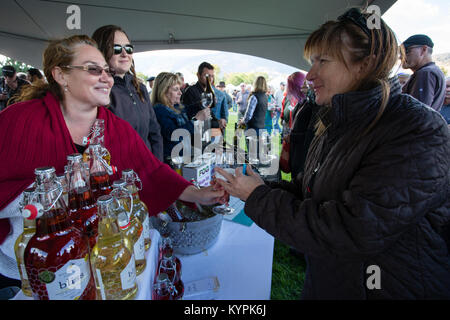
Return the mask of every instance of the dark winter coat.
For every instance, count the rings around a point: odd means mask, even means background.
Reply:
[[[161,128],[158,122],[145,85],[140,84],[140,88],[144,96],[144,101],[141,100],[135,88],[132,83],[132,74],[126,73],[124,78],[114,77],[114,85],[112,88],[110,97],[111,97],[110,109],[114,114],[128,122],[134,128],[150,150],[160,161],[164,161],[163,154],[163,139],[161,133]]]
[[[321,108],[319,116],[328,128],[323,135],[315,137],[309,149],[303,178],[292,183],[258,186],[249,197],[245,205],[245,213],[269,233],[304,253],[307,263],[304,287],[302,295],[304,299],[450,299],[450,262],[448,236],[450,216],[450,134],[447,125],[439,114],[412,97],[401,93],[399,84],[396,80],[391,83],[391,93],[385,112],[377,124],[367,135],[361,135],[376,116],[381,98],[380,86],[368,91],[334,95],[331,108]],[[373,287],[372,276],[376,275],[371,266],[376,266],[380,269],[379,289]]]

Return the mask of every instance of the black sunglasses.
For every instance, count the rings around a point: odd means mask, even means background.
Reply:
[[[116,55],[118,55],[122,53],[122,49],[125,49],[125,52],[128,54],[132,54],[134,50],[134,49],[133,45],[129,44],[123,46],[119,44],[114,44],[113,47],[115,56]]]
[[[368,36],[369,42],[369,49],[372,45],[372,37],[371,32],[368,27],[366,17],[362,14],[360,10],[356,8],[351,8],[343,14],[342,15],[338,17],[338,21],[346,21],[344,20],[350,21],[355,24]],[[378,45],[378,39],[376,39],[376,41],[375,45],[379,46]]]
[[[115,70],[111,68],[107,67],[103,68],[97,65],[82,65],[78,66],[74,65],[67,65],[66,68],[75,69],[79,69],[85,71],[86,71],[91,74],[96,76],[100,76],[104,70],[106,74],[111,77],[114,77],[115,74]]]

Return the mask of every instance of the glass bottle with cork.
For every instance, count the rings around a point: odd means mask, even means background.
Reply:
[[[24,255],[25,249],[29,241],[35,233],[36,227],[36,219],[28,219],[24,218],[23,225],[23,232],[19,236],[16,241],[14,246],[16,259],[21,280],[21,288],[24,295],[31,297],[32,293],[25,267],[24,259]],[[20,210],[22,211],[26,205],[30,204],[35,188],[31,187],[24,190],[22,202],[20,204]]]
[[[35,191],[31,199],[31,203],[25,206],[22,212],[23,217],[30,219],[36,219],[36,233],[29,241],[24,253],[25,266],[34,299],[38,300],[92,300],[96,299],[95,285],[90,266],[88,245],[84,240],[80,231],[74,227],[70,218],[67,205],[62,198],[62,187],[56,178],[54,167],[35,168],[36,179],[35,184]]]
[[[136,274],[139,275],[144,271],[146,265],[144,236],[143,231],[143,225],[136,216],[132,215],[133,207],[133,198],[126,188],[126,181],[120,179],[113,182],[113,190],[111,194],[114,198],[118,200],[121,207],[117,214],[117,218],[119,226],[124,236],[130,240],[135,257],[136,269]]]
[[[117,168],[108,164],[102,157],[102,146],[99,144],[89,144],[90,161],[89,165],[90,171],[90,183],[95,202],[100,196],[109,194],[111,192],[112,188],[110,180],[110,175],[114,174],[117,170]]]
[[[163,273],[167,274],[169,279],[173,284],[176,290],[174,292],[173,296],[173,300],[180,300],[184,293],[184,284],[181,278],[181,262],[178,257],[175,256],[171,253],[168,250],[163,256],[159,264],[157,269],[159,274]]]
[[[150,221],[148,209],[145,203],[140,200],[138,192],[142,189],[142,183],[137,174],[133,169],[126,169],[122,171],[122,178],[126,183],[126,187],[128,191],[132,195],[133,199],[133,204],[131,216],[137,217],[142,224],[143,228],[144,242],[146,251],[150,248],[151,244],[150,225]]]
[[[98,222],[97,208],[94,199],[90,186],[90,182],[89,171],[87,169],[80,153],[75,153],[67,156],[68,163],[67,168],[69,175],[68,192],[70,216],[75,225],[84,235],[87,239],[91,248],[95,245],[97,236]]]
[[[91,128],[89,136],[83,138],[83,144],[89,147],[90,144],[101,144],[101,151],[100,153],[103,159],[110,165],[111,156],[109,152],[104,145],[104,119],[96,119],[92,127]],[[87,147],[83,155],[83,161],[89,164],[90,160],[90,153]]]
[[[120,230],[114,208],[119,206],[114,206],[115,200],[111,195],[100,196],[97,202],[98,212],[100,218],[98,230],[98,240],[91,253],[91,264],[95,277],[98,297],[104,300],[127,300],[132,299],[137,295],[136,272],[135,259],[132,251],[126,246],[124,236]]]

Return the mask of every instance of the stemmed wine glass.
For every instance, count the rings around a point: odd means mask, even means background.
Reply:
[[[201,95],[201,103],[204,109],[211,106],[213,101],[213,97],[212,93],[208,92],[202,92]]]
[[[212,209],[214,213],[219,214],[223,214],[232,215],[235,211],[235,209],[229,206],[230,195],[226,190],[224,196],[225,202],[225,204],[218,206],[217,206]],[[235,171],[235,169],[229,167],[229,163],[227,158],[226,160],[227,153],[223,153],[222,158],[223,160],[221,164],[216,164],[216,167],[220,167],[221,168],[228,173],[232,175],[234,175]],[[219,179],[228,180],[214,169],[213,181],[213,185],[216,185],[216,179],[221,178]]]

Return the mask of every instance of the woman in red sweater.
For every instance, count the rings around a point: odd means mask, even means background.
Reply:
[[[51,42],[45,51],[43,65],[48,83],[34,84],[22,92],[19,103],[9,107],[0,113],[0,272],[3,276],[20,279],[14,256],[14,243],[17,237],[21,233],[22,221],[18,207],[22,192],[35,181],[34,168],[48,166],[54,166],[57,173],[62,173],[67,162],[67,155],[83,151],[83,137],[88,136],[96,117],[105,120],[104,138],[105,147],[111,152],[111,164],[117,167],[117,173],[112,176],[112,180],[118,179],[121,171],[130,167],[136,172],[142,181],[143,187],[139,197],[148,205],[150,215],[155,215],[164,210],[177,199],[204,204],[215,204],[222,195],[224,191],[214,191],[210,188],[198,189],[161,162],[149,151],[144,142],[133,128],[125,121],[119,118],[102,106],[109,104],[110,91],[113,84],[113,73],[93,40],[87,36],[73,36],[69,38]]]

